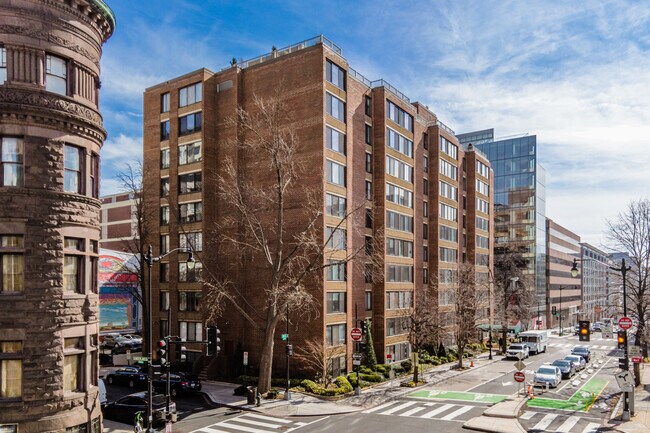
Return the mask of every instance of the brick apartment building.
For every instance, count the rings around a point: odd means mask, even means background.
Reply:
[[[558,327],[560,323],[559,317],[561,313],[563,328],[569,328],[577,323],[578,315],[582,310],[583,300],[581,278],[573,278],[570,271],[573,263],[573,258],[581,258],[581,245],[579,236],[552,220],[546,218],[547,228],[547,250],[546,254],[547,262],[547,278],[548,282],[547,299],[547,317],[550,318],[548,328]],[[553,310],[558,314],[552,314]]]
[[[134,243],[138,238],[136,201],[131,195],[125,192],[101,197],[101,235],[100,246],[107,249],[124,252],[133,252],[137,251]]]
[[[206,179],[210,171],[220,171],[227,156],[237,161],[239,174],[255,170],[256,158],[227,143],[236,137],[237,128],[223,122],[239,108],[252,109],[254,97],[271,97],[280,87],[291,110],[290,121],[301,142],[298,158],[304,163],[306,176],[299,182],[303,185],[288,198],[287,209],[300,209],[310,188],[322,191],[323,217],[319,229],[324,233],[339,221],[341,207],[364,203],[367,217],[348,219],[342,248],[353,250],[383,235],[385,271],[382,283],[367,282],[363,267],[348,264],[346,272],[326,272],[316,289],[322,300],[321,313],[307,322],[292,319],[291,338],[296,347],[311,339],[322,339],[328,349],[345,347],[344,355],[332,361],[335,370],[350,369],[353,346],[348,332],[355,326],[355,306],[360,318],[372,318],[376,354],[381,363],[389,353],[397,361],[410,357],[410,344],[396,317],[414,304],[414,293],[438,276],[439,312],[444,321],[454,309],[451,292],[460,262],[476,263],[477,278],[485,282],[492,267],[493,174],[486,156],[474,148],[462,148],[455,136],[426,106],[411,100],[384,80],[372,82],[350,67],[337,46],[321,36],[215,72],[203,68],[147,89],[144,96],[144,198],[148,214],[160,215],[161,225],[151,238],[161,241],[153,247],[156,255],[189,243],[179,232],[179,219],[183,220],[183,232],[190,234],[204,268],[219,269],[234,258],[206,251],[210,235],[228,204],[218,202],[214,184]],[[153,269],[154,340],[168,331],[192,341],[204,338],[204,322],[199,308],[202,288],[197,275],[186,268],[186,254],[174,254]],[[220,322],[224,354],[230,368],[237,347],[249,353],[251,367],[258,364],[262,338],[232,309],[227,309]],[[252,259],[235,277],[253,307],[263,301],[254,295],[261,289]],[[274,366],[283,368],[284,350],[277,332]],[[189,361],[201,355],[201,346],[187,344]],[[167,323],[167,307],[172,309],[172,325]]]

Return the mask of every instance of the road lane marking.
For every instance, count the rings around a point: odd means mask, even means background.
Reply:
[[[473,408],[473,406],[464,406],[459,409],[441,418],[441,420],[452,420],[458,416],[466,412],[467,412]]]
[[[432,418],[436,415],[450,409],[454,407],[454,405],[452,404],[445,404],[445,405],[419,416],[421,418],[428,418],[428,419]]]
[[[423,410],[426,410],[426,408],[422,407],[417,407],[412,409],[411,409],[403,413],[399,414],[399,416],[410,416],[414,414]]]
[[[527,411],[519,417],[521,419],[528,420],[530,419],[538,413],[538,412]]]
[[[579,417],[575,416],[571,416],[555,431],[558,433],[567,433],[571,432],[571,429],[577,424],[580,419]]]
[[[282,424],[278,424],[258,421],[252,420],[247,419],[243,417],[239,417],[232,420],[241,423],[248,424],[260,427],[265,427],[272,428],[274,429],[282,426]]]
[[[255,414],[247,414],[246,416],[250,418],[254,418],[256,419],[269,421],[274,422],[278,422],[287,424],[292,422],[291,421],[278,418],[274,418],[266,416]]]
[[[231,423],[234,421],[241,421],[237,418],[223,422],[218,425],[228,428],[249,433],[268,433],[268,430],[263,430],[248,426],[235,424]],[[281,427],[279,425],[274,428]]]
[[[582,433],[597,433],[600,427],[600,424],[596,423],[591,423],[586,426]]]
[[[370,409],[363,411],[361,412],[365,414],[366,414],[374,412],[385,408],[390,406],[395,403],[393,402],[389,402],[382,404]]]
[[[547,414],[544,418],[533,427],[532,430],[538,430],[542,431],[546,429],[555,419],[558,415],[556,414]]]
[[[380,413],[382,415],[389,415],[412,405],[416,404],[418,402],[413,401],[409,401],[402,404],[385,411]]]

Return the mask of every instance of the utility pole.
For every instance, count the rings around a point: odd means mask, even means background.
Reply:
[[[290,357],[292,353],[292,349],[289,338],[289,305],[287,301],[286,310],[286,333],[287,337],[286,352],[286,388],[284,398],[285,400],[289,401],[291,400],[290,387]]]

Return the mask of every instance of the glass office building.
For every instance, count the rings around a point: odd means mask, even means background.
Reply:
[[[493,129],[489,129],[456,135],[462,145],[472,144],[488,156],[495,174],[494,197],[495,231],[495,247],[508,245],[524,251],[527,262],[527,273],[534,278],[536,299],[533,316],[537,316],[537,311],[546,312],[546,223],[545,176],[545,169],[538,163],[536,136],[526,134],[495,139]],[[532,324],[527,325],[532,329]]]

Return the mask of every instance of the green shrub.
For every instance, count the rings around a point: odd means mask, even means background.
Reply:
[[[365,366],[362,366],[359,368],[359,372],[362,373],[367,374],[371,374],[375,372],[370,368]]]
[[[390,367],[384,364],[377,364],[376,371],[384,375],[387,375],[387,371],[390,370]]]
[[[393,367],[392,369],[394,370],[395,374],[401,374],[405,372],[405,368],[400,365],[393,365]]]
[[[362,381],[373,382],[375,383],[380,382],[383,380],[383,376],[381,374],[377,373],[371,373],[369,374],[362,374],[361,373],[360,378]]]
[[[337,386],[343,390],[342,393],[348,393],[353,391],[353,387],[345,376],[338,376],[334,381],[334,382]]]
[[[401,367],[403,368],[406,373],[410,372],[413,366],[412,360],[410,359],[406,359],[400,363]]]
[[[268,399],[275,399],[278,397],[279,393],[278,389],[276,388],[272,388],[267,392],[266,397]]]
[[[301,382],[301,386],[307,391],[316,394],[317,389],[323,387],[321,387],[311,380],[307,379],[306,379]]]

